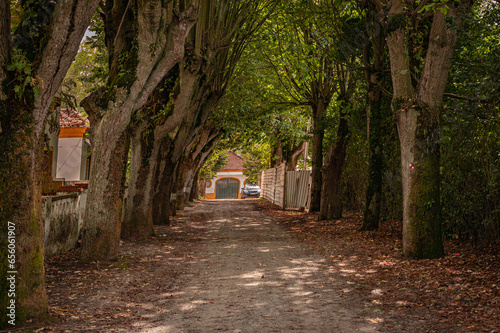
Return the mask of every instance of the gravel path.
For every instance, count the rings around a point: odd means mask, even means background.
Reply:
[[[350,290],[348,283],[337,278],[330,270],[323,257],[308,254],[301,248],[300,244],[260,211],[253,200],[212,200],[190,209],[186,215],[196,215],[204,223],[204,238],[197,248],[197,253],[193,253],[184,273],[180,275],[165,306],[169,314],[144,328],[144,323],[138,323],[141,332],[358,332],[377,332],[373,318],[368,318],[362,313],[363,303],[356,309],[346,307],[345,301]]]
[[[212,200],[199,203],[179,213],[170,226],[156,227],[156,237],[122,244],[119,261],[112,263],[80,263],[77,251],[50,260],[47,265],[47,285],[52,316],[59,319],[49,326],[41,328],[37,332],[150,332],[166,333],[199,332],[237,332],[248,333],[285,332],[377,332],[384,327],[384,323],[370,307],[369,292],[363,295],[354,289],[355,285],[342,276],[342,268],[329,266],[324,256],[312,254],[288,232],[260,210],[256,200]]]

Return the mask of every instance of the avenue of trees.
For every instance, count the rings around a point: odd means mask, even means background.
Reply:
[[[402,219],[403,255],[415,258],[436,258],[444,255],[442,236],[460,238],[481,245],[498,244],[500,233],[500,65],[496,59],[500,51],[500,6],[497,0],[357,0],[172,0],[162,1],[0,0],[0,247],[0,314],[4,328],[8,298],[7,229],[10,221],[15,223],[17,284],[16,303],[17,324],[48,315],[44,275],[41,167],[46,125],[51,114],[62,105],[70,105],[89,115],[92,162],[82,238],[81,261],[106,261],[118,258],[120,239],[152,236],[154,225],[169,224],[169,217],[199,195],[197,182],[210,179],[225,163],[227,149],[244,152],[248,175],[253,183],[261,170],[286,162],[289,170],[312,167],[311,212],[317,212],[319,220],[341,219],[344,209],[365,211],[360,231],[376,230],[383,221]]]

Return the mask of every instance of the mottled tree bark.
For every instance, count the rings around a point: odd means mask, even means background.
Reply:
[[[152,215],[153,205],[153,197],[155,189],[155,176],[162,140],[168,140],[161,131],[167,133],[179,126],[184,110],[175,106],[179,103],[170,103],[173,107],[166,111],[167,115],[163,123],[157,125],[154,118],[165,111],[165,107],[176,94],[179,88],[178,69],[173,69],[157,87],[150,97],[147,103],[139,112],[136,121],[140,122],[133,128],[131,137],[130,168],[128,181],[127,198],[125,202],[121,236],[124,240],[133,237],[145,237],[153,234],[153,219]]]
[[[130,6],[115,6],[110,2],[106,5],[106,37],[110,60],[110,73],[107,89],[103,89],[85,99],[82,104],[89,115],[91,126],[92,157],[91,173],[82,239],[81,257],[85,260],[111,260],[118,256],[121,227],[121,205],[123,193],[122,187],[125,174],[124,167],[127,155],[124,151],[129,139],[126,131],[134,113],[145,105],[149,96],[160,82],[174,66],[180,62],[183,57],[186,38],[197,17],[196,10],[196,1],[183,12],[180,8],[172,8],[172,4],[159,1],[130,2]]]
[[[156,163],[148,158],[151,153],[151,149],[148,145],[148,138],[144,138],[145,129],[149,127],[147,123],[142,123],[136,130],[130,140],[130,166],[126,201],[124,203],[124,214],[121,226],[121,238],[126,239],[138,237],[146,237],[153,234],[152,210],[152,206],[144,203],[148,201],[148,197],[153,191],[153,185],[150,181],[150,175],[155,171]]]
[[[209,112],[222,96],[222,94],[218,93],[209,95],[205,94],[200,97],[192,100],[194,105],[190,107],[197,107],[198,110],[193,117],[185,119],[179,128],[178,128],[172,141],[159,157],[159,167],[155,175],[157,187],[153,198],[153,218],[154,224],[169,224],[169,215],[174,213],[175,209],[183,206],[184,202],[184,182],[179,180],[184,178],[184,167],[181,162],[182,157],[194,139],[196,135],[201,129],[201,125],[205,123],[207,117]],[[170,203],[172,195],[174,203],[174,209],[172,210]],[[177,208],[177,197],[182,201]],[[206,92],[209,90],[203,89],[198,90]],[[200,105],[201,101],[204,104]]]
[[[419,258],[433,258],[440,257],[444,254],[441,229],[442,221],[441,216],[439,162],[440,155],[439,144],[439,117],[449,69],[457,38],[457,29],[461,18],[470,8],[472,2],[463,0],[457,3],[450,0],[448,14],[453,16],[455,27],[450,27],[441,11],[435,11],[429,36],[429,44],[422,72],[416,88],[413,87],[410,74],[408,41],[405,35],[406,19],[401,2],[397,0],[398,6],[393,6],[390,12],[388,25],[389,31],[387,39],[391,63],[391,73],[394,91],[392,106],[396,117],[401,148],[401,159],[403,194],[403,252],[405,256]]]
[[[27,319],[45,317],[48,309],[45,287],[44,264],[44,246],[41,191],[41,149],[46,121],[51,103],[77,52],[81,40],[99,1],[80,1],[75,0],[50,3],[45,1],[22,2],[21,7],[19,28],[11,36],[10,17],[10,1],[0,1],[0,147],[0,222],[0,247],[7,249],[9,230],[15,237],[15,251],[11,253],[1,250],[0,257],[0,328],[11,328],[23,324]],[[15,296],[10,298],[8,291],[11,286],[6,278],[15,274],[16,285]],[[17,64],[23,63],[30,72],[9,70],[7,66],[11,61]],[[7,316],[10,299],[15,300],[15,319]],[[15,261],[7,262],[7,255],[15,256]],[[24,58],[15,57],[15,53],[23,54]],[[18,273],[7,273],[13,271]]]

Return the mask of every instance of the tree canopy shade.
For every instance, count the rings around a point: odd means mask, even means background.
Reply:
[[[249,180],[254,183],[261,169],[286,160],[289,168],[294,168],[307,140],[312,142],[312,211],[320,210],[320,219],[341,218],[347,187],[342,179],[345,158],[350,159],[350,181],[356,180],[357,209],[366,203],[363,230],[376,230],[383,208],[383,155],[401,154],[400,174],[393,175],[393,189],[401,180],[402,198],[394,194],[394,211],[402,210],[404,255],[417,258],[434,258],[443,255],[442,232],[476,241],[499,239],[499,151],[500,147],[499,112],[499,8],[497,0],[478,1],[471,12],[472,0],[428,0],[298,1],[256,0],[104,1],[88,0],[42,1],[0,1],[0,231],[3,236],[10,225],[16,229],[16,266],[9,266],[7,251],[0,252],[0,289],[8,290],[6,272],[17,270],[16,324],[48,313],[44,282],[40,173],[47,117],[62,101],[54,97],[59,90],[80,100],[91,121],[92,167],[81,250],[83,260],[108,260],[118,257],[120,237],[151,236],[154,223],[167,225],[169,214],[175,213],[170,198],[175,196],[177,208],[193,195],[195,180],[210,177],[223,161],[221,151],[232,149],[246,152]],[[394,132],[388,125],[388,96],[392,97],[391,105],[400,140],[400,152],[394,143],[383,145]],[[84,46],[79,44],[99,4],[91,25],[95,35]],[[0,315],[4,318],[10,295],[0,293]],[[130,158],[127,202],[123,201],[126,166]],[[349,153],[348,139],[355,136],[357,146]],[[0,247],[7,248],[8,237],[0,237]],[[456,192],[467,194],[468,200],[457,200]],[[80,47],[80,55],[67,72]],[[309,121],[313,126],[312,136],[308,132]]]
[[[333,43],[332,38],[335,34],[326,23],[324,13],[327,9],[329,1],[304,1],[300,3],[283,3],[279,14],[275,16],[270,30],[269,41],[267,45],[269,62],[274,68],[288,95],[284,101],[292,105],[307,105],[311,107],[313,131],[312,158],[311,211],[316,211],[320,210],[323,157],[324,119],[328,107],[337,88],[334,72]]]
[[[150,131],[153,144],[143,152],[134,152],[133,163],[145,163],[146,167],[132,166],[131,176],[143,177],[136,170],[145,171],[145,181],[138,178],[130,179],[133,186],[129,188],[130,210],[144,209],[142,214],[125,214],[127,218],[135,216],[151,222],[151,211],[158,224],[168,220],[170,194],[174,186],[171,177],[184,177],[184,164],[180,164],[185,151],[195,146],[210,110],[222,96],[247,40],[259,25],[261,11],[265,11],[273,1],[221,1],[187,1],[176,4],[163,2],[133,3],[132,8],[105,6],[106,39],[110,57],[110,72],[107,85],[82,102],[91,120],[93,152],[92,166],[93,176],[90,183],[82,247],[82,257],[86,259],[111,259],[117,257],[119,244],[122,189],[130,139],[127,130],[136,112],[145,106],[149,98],[152,106],[156,103],[164,104],[163,114],[157,115],[154,122],[148,121],[134,129],[136,141],[133,147],[142,149],[143,130]],[[148,97],[175,67],[178,71],[178,84],[174,84],[173,89],[157,100],[152,100]],[[136,185],[139,180],[148,187],[140,190]],[[152,231],[152,223],[147,222],[145,234]],[[126,223],[131,226],[137,225],[131,220]]]
[[[66,1],[0,1],[0,144],[1,148],[0,167],[0,224],[2,236],[6,234],[8,221],[15,224],[16,244],[15,267],[7,267],[7,237],[1,237],[0,271],[2,292],[0,294],[0,326],[7,327],[5,319],[9,297],[5,291],[8,290],[6,277],[7,271],[17,271],[16,282],[16,324],[20,324],[29,318],[47,315],[47,301],[44,282],[43,251],[43,231],[41,201],[41,173],[42,147],[46,119],[53,102],[53,98],[60,86],[78,50],[80,43],[99,1],[88,1],[70,0]]]
[[[456,237],[469,241],[476,245],[493,244],[497,243],[500,235],[500,154],[500,64],[495,55],[500,52],[500,7],[498,1],[489,0],[476,2],[470,15],[465,19],[463,27],[464,33],[460,34],[453,60],[445,96],[445,107],[443,111],[442,134],[442,190],[441,194],[443,209],[444,235]],[[457,196],[468,199],[457,201]]]
[[[184,61],[191,66],[181,65],[181,82],[183,74],[189,84],[181,84],[179,96],[185,96],[174,100],[174,111],[178,105],[182,115],[188,113],[179,127],[172,136],[172,142],[163,153],[161,168],[156,177],[159,186],[155,193],[153,204],[155,223],[162,224],[168,223],[168,216],[171,211],[168,203],[172,193],[177,199],[177,203],[182,204],[187,194],[182,188],[182,182],[186,185],[192,182],[191,177],[197,173],[194,161],[188,162],[189,158],[183,155],[184,151],[190,149],[195,145],[199,135],[204,133],[208,134],[208,138],[217,137],[224,126],[215,119],[222,119],[215,108],[226,91],[237,64],[247,45],[249,39],[259,27],[269,11],[273,9],[274,1],[234,1],[230,2],[222,1],[216,5],[207,3],[202,9],[201,19],[190,39],[189,54]],[[211,144],[215,141],[210,139],[207,143]],[[186,189],[193,187],[189,184]],[[202,153],[199,149],[194,150]]]

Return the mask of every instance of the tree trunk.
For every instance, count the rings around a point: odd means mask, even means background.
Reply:
[[[107,88],[99,91],[86,98],[82,103],[89,116],[91,124],[92,160],[92,169],[83,230],[81,255],[83,260],[109,260],[117,258],[119,247],[121,206],[125,165],[128,153],[128,140],[126,132],[134,113],[145,105],[150,95],[163,79],[183,58],[186,38],[197,17],[195,4],[181,12],[179,8],[173,8],[162,1],[136,2],[134,10],[123,7],[114,6],[112,2],[107,3],[106,12],[106,37],[110,59],[110,73]],[[154,44],[155,50],[151,49]]]
[[[343,208],[342,199],[342,173],[345,160],[347,144],[349,134],[349,130],[345,112],[341,110],[340,113],[340,118],[336,141],[330,147],[323,170],[323,180],[321,198],[321,206],[319,216],[319,220],[329,220],[342,218],[342,212]]]
[[[404,34],[405,26],[401,24],[404,12],[391,9],[389,23],[399,21],[387,38],[391,62],[391,73],[394,87],[393,108],[397,122],[401,148],[401,158],[403,197],[403,252],[405,256],[419,258],[436,258],[444,254],[441,230],[440,178],[439,125],[439,115],[451,60],[457,39],[457,27],[449,27],[444,15],[439,9],[435,11],[429,38],[429,45],[421,75],[415,94],[411,82],[408,60],[408,46]],[[459,25],[462,16],[470,9],[471,1],[460,1],[455,8],[455,3],[450,3],[449,13],[455,17],[454,24]]]
[[[366,199],[364,216],[363,220],[363,224],[359,231],[377,230],[379,225],[381,209],[382,186],[383,164],[383,153],[381,143],[381,125],[382,121],[381,108],[381,91],[373,92],[375,97],[369,101],[369,108],[370,112],[369,119],[369,151],[368,184],[366,192]]]
[[[127,159],[129,148],[129,139],[123,130],[112,131],[112,124],[105,122],[93,126],[91,139],[92,145],[91,175],[89,184],[88,195],[85,212],[85,222],[82,232],[82,243],[81,256],[83,260],[112,260],[118,256],[121,230],[121,219],[123,192]]]
[[[2,249],[0,257],[1,288],[0,299],[2,306],[0,310],[1,318],[0,327],[4,328],[16,326],[22,324],[29,318],[42,318],[48,315],[48,306],[45,288],[44,257],[44,244],[41,193],[41,167],[36,161],[41,160],[40,143],[29,130],[28,124],[17,128],[14,132],[6,126],[0,135],[1,152],[0,165],[0,201],[1,233],[6,236],[0,239],[0,245]],[[0,103],[1,108],[5,107],[10,109],[21,117],[26,117],[29,113],[14,107]],[[8,318],[10,301],[15,300],[15,315]],[[15,281],[15,288],[11,287],[11,281]],[[31,149],[24,149],[27,144]],[[13,291],[15,295],[9,295]],[[11,248],[12,244],[16,247]]]
[[[44,259],[44,243],[42,213],[41,182],[41,150],[47,117],[51,103],[74,58],[98,1],[80,1],[75,0],[54,2],[20,2],[21,9],[18,18],[23,29],[22,35],[19,28],[11,35],[11,1],[0,1],[0,148],[0,232],[6,237],[0,237],[1,254],[0,263],[0,329],[23,325],[27,319],[46,317],[48,312],[47,298],[45,288]],[[16,53],[23,55],[25,70],[16,73],[9,71],[8,66]],[[10,294],[10,279],[15,275],[15,295]],[[7,316],[12,312],[7,307],[11,305],[10,301],[15,301],[15,315]],[[7,252],[9,244],[15,244],[15,250]]]
[[[184,192],[185,190],[185,204],[198,198],[199,195],[198,186],[199,171],[213,150],[214,146],[219,142],[221,136],[217,130],[212,133],[212,131],[204,129],[201,133],[200,138],[193,152],[188,156],[190,159],[189,168],[186,174],[185,179]]]
[[[366,71],[366,80],[368,88],[368,123],[369,155],[368,178],[368,184],[366,192],[366,199],[363,224],[359,231],[378,230],[381,212],[382,186],[382,178],[384,170],[382,145],[381,141],[382,135],[382,112],[381,107],[383,95],[382,91],[385,79],[384,75],[385,67],[385,41],[386,35],[382,17],[377,8],[371,2],[367,2],[368,8],[368,21],[366,26],[369,43],[365,49],[364,56],[365,65],[368,69]]]
[[[290,156],[287,161],[287,170],[290,171],[294,171],[296,168],[301,155],[305,151],[306,145],[305,141],[298,146],[296,148],[295,146],[293,151],[291,152]]]
[[[166,161],[162,161],[161,164],[163,164],[162,172],[158,172],[157,177],[157,188],[154,195],[153,200],[153,221],[154,225],[169,225],[172,208],[176,208],[171,206],[171,195],[173,191],[176,169],[176,165],[171,164]]]
[[[192,195],[193,189],[197,186],[194,186],[195,182],[196,174],[196,170],[193,166],[192,170],[191,168],[186,171],[184,178],[184,184],[183,188],[184,194],[184,206],[188,205],[189,207],[189,202],[192,201]]]
[[[121,234],[121,238],[126,239],[133,237],[146,237],[150,236],[154,233],[153,228],[151,197],[154,191],[152,180],[156,165],[156,159],[151,157],[153,148],[146,143],[148,140],[143,138],[144,132],[148,127],[146,123],[142,123],[131,138],[130,161],[130,168],[128,182],[127,199],[124,203],[124,214],[122,222]]]
[[[199,176],[199,169],[198,171],[194,176],[191,185],[191,190],[189,196],[189,202],[193,202],[199,198],[200,197],[200,193],[198,184]]]
[[[312,106],[313,110],[313,133],[312,156],[312,172],[310,212],[315,212],[320,210],[321,202],[322,177],[323,157],[324,117],[327,106],[322,99],[319,99],[317,104]]]
[[[185,198],[185,193],[184,189],[186,172],[188,171],[186,167],[186,163],[184,159],[184,157],[180,162],[178,167],[177,176],[175,180],[175,184],[174,191],[175,189],[176,199],[175,204],[176,210],[184,210]]]
[[[440,160],[439,145],[439,123],[430,110],[419,110],[412,108],[397,113],[397,123],[401,146],[402,168],[403,198],[403,251],[406,256],[418,258],[434,258],[443,256],[441,224],[440,185],[439,164]]]

